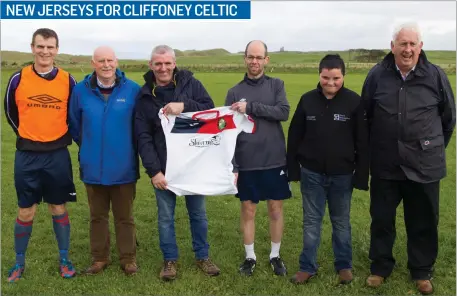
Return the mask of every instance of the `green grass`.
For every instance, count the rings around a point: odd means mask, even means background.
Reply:
[[[255,248],[258,261],[258,266],[253,277],[249,278],[240,277],[237,273],[237,268],[244,258],[244,250],[239,229],[239,201],[232,196],[216,196],[207,198],[207,210],[209,225],[210,254],[223,272],[218,278],[207,278],[198,271],[194,264],[188,218],[183,198],[178,198],[176,209],[176,233],[180,254],[178,279],[171,283],[163,283],[158,279],[162,258],[159,246],[157,224],[157,210],[152,188],[142,168],[142,176],[138,183],[134,210],[139,242],[137,257],[141,270],[135,277],[126,278],[119,268],[113,234],[112,239],[112,255],[113,263],[102,275],[91,277],[79,277],[69,280],[58,278],[57,263],[58,254],[50,216],[45,205],[40,205],[34,223],[34,227],[27,254],[27,269],[24,279],[14,284],[7,284],[6,279],[7,270],[14,264],[13,226],[17,211],[13,174],[15,136],[2,115],[2,198],[1,202],[2,212],[2,264],[1,268],[3,295],[53,295],[57,294],[78,295],[315,295],[418,295],[407,271],[406,240],[402,207],[397,210],[397,239],[393,251],[397,261],[397,266],[386,284],[376,291],[365,287],[364,282],[369,273],[368,249],[369,245],[369,196],[367,192],[355,191],[353,196],[352,211],[354,282],[348,286],[342,287],[335,286],[337,278],[333,270],[333,254],[331,246],[331,226],[327,214],[323,223],[322,239],[318,254],[319,276],[307,285],[297,286],[290,284],[287,278],[274,277],[268,264],[270,245],[267,214],[265,202],[260,204],[257,211]],[[435,269],[435,295],[456,295],[455,268],[456,240],[455,143],[453,139],[447,150],[448,175],[441,184],[439,239],[439,253]],[[70,148],[79,201],[68,205],[72,229],[70,256],[79,271],[90,264],[89,241],[89,212],[85,190],[78,178],[77,148],[73,144]],[[290,275],[298,270],[298,259],[302,246],[302,220],[301,199],[298,184],[293,183],[293,198],[284,203],[285,227],[281,250],[281,254],[288,267]],[[207,88],[217,105],[222,105],[228,89],[242,78],[242,74],[226,74],[200,73],[196,75]],[[275,74],[285,81],[286,90],[291,106],[291,118],[301,94],[314,88],[317,83],[317,75],[303,74]],[[349,74],[346,78],[346,86],[360,93],[365,74]],[[142,84],[142,73],[127,73],[129,77]],[[8,79],[11,72],[2,72],[2,95]],[[449,78],[455,91],[455,74]],[[79,81],[82,77],[82,73],[73,73]],[[289,121],[282,126],[287,130]]]

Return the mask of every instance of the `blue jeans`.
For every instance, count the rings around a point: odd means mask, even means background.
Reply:
[[[174,216],[176,203],[176,196],[173,192],[166,190],[155,189],[158,211],[158,224],[160,247],[163,254],[164,260],[178,260],[178,249],[176,241]],[[207,241],[208,223],[206,215],[205,201],[204,196],[198,195],[191,196],[185,196],[186,204],[189,216],[192,239],[192,244],[196,259],[204,259],[208,258],[209,245]]]
[[[334,264],[336,271],[352,268],[352,246],[350,216],[350,211],[352,192],[352,175],[327,175],[318,173],[302,168],[301,171],[301,187],[303,206],[303,249],[299,259],[300,270],[312,274],[316,274],[318,269],[317,260],[317,251],[320,241],[322,221],[325,213],[326,203],[328,201],[329,214],[332,225],[332,245],[335,259]]]

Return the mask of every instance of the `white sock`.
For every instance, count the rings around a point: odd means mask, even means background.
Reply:
[[[256,256],[254,252],[254,243],[253,243],[249,245],[247,245],[245,244],[246,259],[251,258],[255,260],[256,260]]]
[[[279,254],[281,242],[277,243],[271,242],[271,248],[270,259],[271,259],[275,257],[279,257]]]

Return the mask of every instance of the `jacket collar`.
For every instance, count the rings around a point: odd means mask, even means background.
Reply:
[[[174,81],[176,87],[180,86],[181,87],[187,83],[193,75],[194,74],[190,71],[186,70],[181,70],[176,67],[173,72],[173,83]],[[155,81],[156,80],[154,74],[152,70],[148,70],[143,76],[143,77],[145,81],[145,85],[149,90],[150,91],[156,86]]]
[[[87,85],[89,85],[91,89],[96,89],[97,87],[97,79],[95,71],[85,77],[84,80],[85,80]],[[118,86],[119,84],[125,80],[125,73],[120,71],[120,69],[116,69],[115,75],[116,75],[115,81],[115,85],[114,87]]]
[[[264,74],[262,74],[262,76],[256,79],[252,79],[248,77],[247,73],[245,73],[243,80],[245,82],[249,85],[259,85],[263,83],[268,77]]]
[[[430,63],[429,62],[424,51],[422,50],[421,50],[418,61],[414,68],[412,72],[417,76],[425,76],[426,74],[426,65]],[[396,67],[394,56],[392,52],[389,52],[384,58],[381,64],[385,67],[392,70],[397,71],[397,65]]]
[[[323,89],[319,82],[318,81],[317,87],[317,91],[325,97],[325,94],[323,93]],[[345,87],[344,85],[344,81],[343,84],[339,90],[338,91],[333,98],[333,99],[339,94],[340,94]]]

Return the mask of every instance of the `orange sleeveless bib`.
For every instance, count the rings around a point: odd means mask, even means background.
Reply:
[[[46,80],[35,73],[31,65],[22,69],[20,82],[15,94],[16,102],[18,110],[19,122],[18,130],[20,137],[34,141],[45,142],[50,142],[58,139],[67,133],[68,129],[67,122],[67,110],[69,95],[69,73],[59,68],[56,77],[52,80]]]

